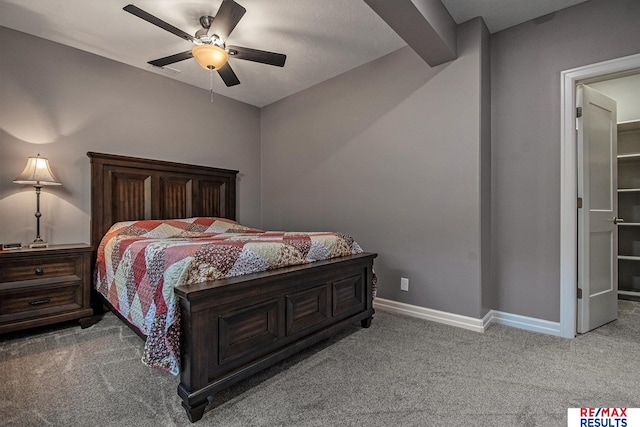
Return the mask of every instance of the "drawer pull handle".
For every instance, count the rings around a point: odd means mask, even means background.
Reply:
[[[38,275],[43,275],[44,273],[44,269],[40,267],[36,267],[38,268],[35,268],[35,274]]]
[[[35,306],[49,303],[50,302],[50,298],[42,298],[42,299],[31,301],[29,303],[30,305]]]

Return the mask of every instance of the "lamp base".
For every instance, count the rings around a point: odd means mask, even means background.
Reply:
[[[43,241],[39,241],[37,242],[33,242],[29,244],[29,248],[31,249],[38,248],[48,248],[48,243]]]

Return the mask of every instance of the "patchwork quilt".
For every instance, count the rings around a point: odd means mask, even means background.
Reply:
[[[142,362],[150,366],[167,370],[175,375],[179,374],[180,348],[180,310],[173,289],[178,286],[231,277],[337,257],[361,253],[363,249],[350,237],[341,233],[323,232],[285,232],[265,231],[244,226],[228,219],[197,217],[187,219],[130,221],[117,223],[111,227],[100,243],[97,255],[96,289],[125,317],[147,336]]]

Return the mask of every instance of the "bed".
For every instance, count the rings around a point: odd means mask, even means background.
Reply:
[[[179,315],[179,381],[178,392],[190,422],[200,420],[216,393],[328,337],[358,321],[366,328],[370,326],[374,312],[372,305],[375,289],[373,263],[376,254],[356,251],[349,255],[176,287],[174,295]],[[238,171],[163,161],[89,152],[91,164],[91,242],[97,253],[103,238],[116,222],[134,228],[162,226],[178,218],[179,224],[198,222],[204,228],[226,227],[241,228],[236,222],[236,178]],[[94,292],[96,306],[105,305],[145,340],[146,335],[99,292]],[[264,231],[242,229],[233,232],[255,233]]]

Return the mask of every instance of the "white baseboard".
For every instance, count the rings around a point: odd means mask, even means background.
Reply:
[[[562,336],[559,322],[554,322],[536,318],[502,312],[495,310],[491,310],[483,319],[486,328],[492,323],[495,323],[535,332],[537,332],[557,336]]]
[[[381,310],[436,322],[466,329],[478,332],[483,332],[493,323],[509,326],[530,331],[543,333],[551,335],[560,336],[560,323],[492,310],[490,311],[481,319],[474,318],[399,302],[382,298],[376,298],[374,301],[374,308]]]
[[[376,297],[374,300],[374,308],[418,318],[429,320],[478,332],[484,332],[485,327],[482,319],[478,319],[466,316],[459,315],[437,310],[422,307],[385,299]]]

